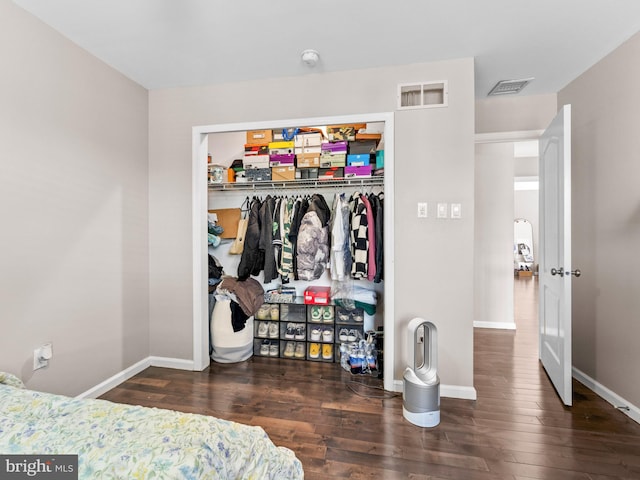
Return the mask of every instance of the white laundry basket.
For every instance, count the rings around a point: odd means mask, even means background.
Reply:
[[[230,299],[217,299],[213,311],[211,319],[211,338],[212,348],[211,359],[220,363],[234,363],[246,360],[252,356],[253,352],[253,317],[249,317],[243,329],[234,333],[231,321],[231,314]]]

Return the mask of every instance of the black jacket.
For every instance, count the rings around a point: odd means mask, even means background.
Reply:
[[[251,203],[249,213],[247,228],[242,256],[238,268],[238,280],[246,280],[251,275],[257,276],[262,269],[264,264],[264,253],[259,250],[260,234],[260,218],[259,213],[261,206],[260,199],[254,198]]]

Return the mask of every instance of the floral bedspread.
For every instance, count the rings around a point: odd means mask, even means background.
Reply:
[[[0,372],[0,454],[78,454],[79,479],[302,479],[304,475],[301,463],[290,449],[275,446],[262,428],[245,425],[208,416],[184,413],[161,409],[118,404],[102,400],[78,399],[24,389],[19,379],[10,374]]]

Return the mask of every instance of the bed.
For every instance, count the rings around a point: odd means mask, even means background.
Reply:
[[[20,380],[11,374],[0,372],[0,454],[32,454],[47,455],[78,454],[78,471],[80,479],[99,478],[129,479],[138,478],[179,479],[302,479],[304,475],[301,463],[290,449],[275,446],[262,428],[223,420],[210,416],[183,413],[169,410],[119,404],[97,399],[78,399],[26,389]]]

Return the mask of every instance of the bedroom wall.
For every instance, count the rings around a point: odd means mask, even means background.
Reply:
[[[637,340],[640,336],[638,313],[640,309],[640,277],[637,272],[640,262],[636,253],[640,244],[640,199],[638,192],[640,137],[637,132],[640,121],[640,92],[637,87],[640,81],[640,35],[636,35],[576,79],[558,93],[558,105],[571,104],[573,124],[572,133],[572,209],[573,267],[581,269],[584,275],[573,281],[573,365],[593,380],[635,405],[636,419],[640,418],[640,385],[637,368],[640,358]]]
[[[79,394],[149,355],[148,288],[148,211],[147,164],[148,92],[118,73],[7,0],[0,0],[0,106],[0,217],[3,226],[0,241],[0,369],[18,375],[31,388],[72,395]],[[33,349],[48,341],[53,341],[53,358],[47,368],[33,372]]]
[[[150,91],[150,283],[151,349],[153,355],[186,359],[192,358],[191,150],[191,127],[199,125],[395,111],[397,84],[402,82],[449,79],[449,107],[395,113],[396,170],[395,251],[396,352],[404,351],[403,327],[416,315],[435,321],[439,328],[440,373],[443,383],[468,387],[473,385],[473,348],[472,341],[473,301],[473,136],[474,132],[473,59],[326,74],[311,74],[303,77],[180,89]],[[435,220],[433,213],[438,202],[461,202],[463,215],[461,220]],[[428,202],[431,209],[430,219],[417,221],[417,201]],[[396,378],[400,379],[407,360],[399,359],[395,364]]]
[[[475,144],[475,200],[476,210],[474,240],[475,244],[474,295],[474,318],[475,326],[486,328],[515,328],[514,311],[513,241],[514,199],[513,181],[514,177],[514,151],[512,142],[499,143]]]

